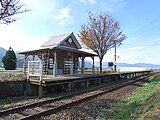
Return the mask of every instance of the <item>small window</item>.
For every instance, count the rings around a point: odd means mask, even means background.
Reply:
[[[53,68],[54,64],[54,62],[52,58],[50,58],[49,61],[49,68]]]

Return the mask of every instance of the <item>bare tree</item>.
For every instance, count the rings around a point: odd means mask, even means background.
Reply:
[[[116,46],[122,45],[121,44],[124,39],[125,41],[126,36],[125,36],[120,28],[119,22],[117,21],[109,15],[107,14],[101,14],[103,13],[95,14],[89,13],[89,21],[87,25],[82,25],[81,28],[80,32],[78,35],[82,43],[84,43],[87,47],[91,49],[98,54],[100,63],[100,73],[102,73],[102,61],[104,56],[107,52],[110,49]]]
[[[1,4],[0,11],[0,24],[8,24],[13,22],[17,20],[14,18],[13,19],[13,15],[20,14],[18,13],[23,13],[28,11],[27,9],[23,9],[22,11],[22,9],[24,5],[19,3],[21,2],[18,0],[0,0]]]

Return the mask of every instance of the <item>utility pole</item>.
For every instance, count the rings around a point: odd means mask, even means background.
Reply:
[[[115,51],[114,60],[115,58],[114,63],[114,70],[116,73],[116,41],[114,41],[115,46],[115,50],[114,53]]]

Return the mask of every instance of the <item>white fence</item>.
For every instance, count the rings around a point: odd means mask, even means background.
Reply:
[[[41,61],[28,61],[28,74],[27,78],[29,79],[30,76],[39,76],[40,77],[40,81],[41,81],[42,75],[42,65]]]

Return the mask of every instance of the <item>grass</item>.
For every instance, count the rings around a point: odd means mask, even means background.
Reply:
[[[19,72],[0,72],[0,81],[10,81],[21,80],[25,80],[26,78],[24,74],[25,73]]]
[[[103,70],[102,73],[106,74],[111,73],[116,73],[112,70]]]
[[[139,89],[138,90],[134,95],[122,101],[117,104],[117,107],[113,108],[112,108],[109,110],[102,110],[98,112],[98,115],[97,120],[107,120],[105,119],[114,120],[128,120],[133,119],[133,120],[137,119],[144,120],[156,120],[160,119],[160,78],[154,78],[144,85],[144,87]]]

